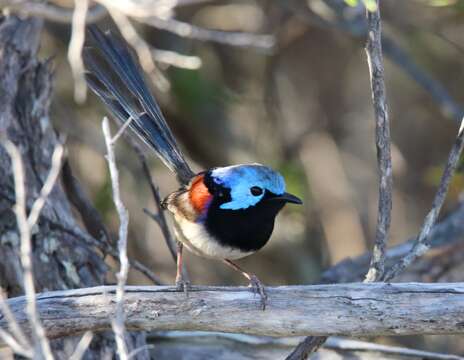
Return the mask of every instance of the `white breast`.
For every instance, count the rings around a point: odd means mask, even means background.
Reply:
[[[222,260],[223,259],[228,259],[232,260],[246,257],[254,252],[245,252],[221,244],[213,237],[208,234],[203,225],[190,221],[178,214],[175,214],[175,228],[177,237],[190,251],[199,256]]]

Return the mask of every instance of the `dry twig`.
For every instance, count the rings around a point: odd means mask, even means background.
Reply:
[[[142,166],[143,173],[149,185],[157,210],[157,215],[148,210],[144,209],[145,214],[149,216],[157,223],[161,230],[167,246],[174,261],[175,264],[177,260],[176,249],[176,242],[170,230],[165,213],[161,206],[162,200],[158,189],[154,182],[145,156],[142,150],[135,140],[130,136],[125,137],[136,153]],[[183,273],[184,279],[188,280],[188,274],[184,263],[183,265]]]
[[[370,282],[379,280],[384,275],[385,261],[385,252],[391,220],[392,198],[393,186],[392,171],[390,128],[386,96],[381,38],[381,24],[379,2],[377,1],[377,6],[375,11],[366,11],[367,15],[368,29],[366,51],[369,69],[371,83],[372,97],[376,121],[375,132],[378,165],[379,171],[379,195],[377,225],[374,246],[369,270],[364,281]]]
[[[436,222],[441,209],[447,194],[449,185],[453,176],[464,146],[464,119],[463,119],[460,126],[457,137],[453,145],[436,194],[432,204],[432,207],[425,219],[419,234],[411,250],[405,255],[387,272],[383,278],[384,281],[389,281],[399,274],[419,257],[429,250],[430,246],[429,241],[429,235]]]
[[[75,350],[71,356],[70,356],[69,360],[81,360],[85,352],[88,348],[93,338],[93,334],[90,330],[84,333],[84,334],[81,338]]]
[[[379,280],[384,275],[386,245],[391,221],[392,197],[393,187],[390,142],[390,129],[386,98],[386,92],[384,80],[384,71],[381,40],[381,23],[379,1],[376,0],[376,8],[372,11],[366,10],[368,28],[366,50],[371,82],[372,97],[376,123],[375,132],[378,166],[380,175],[379,182],[379,195],[377,225],[375,240],[370,266],[365,281],[370,282]],[[317,351],[328,338],[322,337],[306,337],[286,359],[291,360],[306,359],[310,353]]]
[[[10,308],[6,302],[6,297],[4,291],[0,287],[0,308],[3,315],[7,321],[10,330],[13,336],[12,336],[2,329],[0,327],[0,335],[9,346],[17,353],[27,357],[32,357],[31,345],[18,324]]]
[[[16,146],[9,140],[4,140],[3,145],[11,158],[15,189],[16,200],[15,211],[21,240],[20,247],[21,262],[23,269],[24,289],[27,302],[26,310],[31,323],[32,333],[34,340],[34,355],[40,356],[48,360],[53,358],[50,346],[37,311],[35,286],[34,281],[32,265],[32,249],[31,238],[32,228],[37,222],[40,212],[44,205],[47,197],[53,188],[60,170],[63,148],[60,144],[56,147],[52,158],[52,167],[38,198],[33,204],[29,216],[26,214],[27,202],[25,184],[25,175],[20,152]]]
[[[128,353],[124,337],[125,331],[124,296],[129,268],[129,263],[127,255],[127,239],[129,218],[129,214],[122,201],[120,196],[119,183],[119,175],[115,160],[114,151],[114,142],[111,136],[108,119],[105,117],[102,122],[102,126],[107,152],[107,158],[110,174],[113,192],[113,198],[120,220],[118,246],[120,267],[120,271],[117,275],[116,306],[116,315],[112,322],[112,327],[115,334],[116,342],[120,359],[124,360],[128,360]]]
[[[72,20],[72,34],[68,49],[68,58],[72,71],[74,79],[74,98],[76,102],[83,103],[86,98],[87,87],[84,75],[84,66],[82,58],[82,50],[84,45],[86,20],[89,4],[88,0],[75,0],[75,7]]]

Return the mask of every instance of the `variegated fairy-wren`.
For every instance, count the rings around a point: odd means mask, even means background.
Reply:
[[[232,261],[252,254],[263,247],[269,239],[272,233],[276,216],[286,203],[302,204],[301,200],[295,196],[285,192],[285,181],[279,173],[268,167],[258,164],[244,164],[214,168],[195,174],[185,160],[166,122],[156,101],[148,89],[139,66],[133,57],[125,43],[111,33],[104,33],[94,26],[90,26],[89,31],[93,39],[94,45],[84,49],[84,60],[86,67],[86,78],[90,87],[105,104],[119,122],[124,125],[130,118],[129,128],[160,157],[167,167],[175,173],[181,185],[180,189],[168,195],[161,205],[173,214],[176,234],[178,242],[177,253],[177,269],[176,284],[181,287],[186,286],[182,278],[182,250],[184,246],[196,255],[220,260],[241,273],[249,280],[255,291],[259,292],[264,308],[266,297],[263,286],[256,276],[245,272]]]

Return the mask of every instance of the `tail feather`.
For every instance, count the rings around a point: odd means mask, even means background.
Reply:
[[[105,104],[120,123],[126,122],[131,116],[132,120],[129,125],[130,129],[138,135],[146,144],[150,146],[166,165],[170,169],[175,172],[180,182],[186,184],[194,175],[184,158],[166,122],[156,101],[151,94],[142,76],[142,71],[125,44],[110,33],[103,34],[96,26],[90,26],[89,31],[94,41],[96,48],[85,48],[83,56],[86,69],[86,78],[89,86]]]

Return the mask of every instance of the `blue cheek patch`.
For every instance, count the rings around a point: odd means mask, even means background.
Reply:
[[[283,177],[277,172],[268,167],[257,164],[240,165],[218,168],[212,171],[212,176],[215,182],[230,189],[231,201],[223,204],[219,207],[222,209],[234,210],[245,209],[255,205],[261,200],[264,195],[264,191],[267,190],[277,195],[285,193],[285,183]],[[257,186],[263,189],[263,194],[255,197],[250,191],[250,187]]]
[[[220,206],[221,209],[227,209],[232,210],[245,209],[258,203],[264,195],[254,196],[250,193],[249,188],[243,191],[240,189],[236,188],[231,189],[231,193],[232,201],[225,203]],[[248,191],[249,195],[245,193]]]

